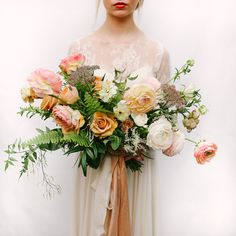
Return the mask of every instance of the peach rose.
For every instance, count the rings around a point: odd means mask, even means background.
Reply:
[[[113,131],[117,128],[118,124],[113,115],[107,114],[100,112],[95,112],[93,118],[90,128],[95,135],[95,136],[100,138],[104,138],[113,134]]]
[[[127,132],[129,129],[133,127],[134,123],[131,119],[128,119],[124,121],[121,123],[121,129],[123,132]]]
[[[21,89],[21,96],[24,101],[24,102],[28,102],[30,103],[34,102],[34,99],[37,98],[37,97],[33,89],[29,87],[25,87]]]
[[[145,84],[138,84],[136,85],[135,85],[125,92],[124,96],[124,100],[126,101],[129,108],[131,112],[137,114],[141,114],[146,113],[154,108],[156,104],[156,98],[155,91],[149,86]]]
[[[61,92],[59,96],[60,99],[68,104],[73,104],[79,99],[79,95],[76,87],[70,85],[66,85],[66,87],[64,87],[64,88]]]
[[[81,54],[76,54],[69,56],[61,60],[59,67],[62,71],[63,72],[69,74],[73,73],[71,72],[78,70],[76,69],[80,67],[80,66],[84,64],[85,60],[85,56]]]
[[[204,141],[197,145],[196,149],[195,147],[194,155],[196,159],[199,164],[203,164],[210,161],[215,155],[217,150],[218,149],[216,144]]]
[[[173,140],[171,146],[165,150],[163,150],[163,154],[167,155],[168,156],[173,156],[181,152],[184,146],[185,137],[184,134],[179,131],[173,133]]]
[[[52,94],[54,95],[58,95],[60,92],[62,84],[62,82],[59,76],[53,72],[49,70],[45,69],[38,69],[31,73],[31,74],[28,79],[29,84],[30,86],[34,91],[37,96],[41,98],[48,94],[48,95]]]
[[[53,108],[52,113],[54,118],[56,122],[60,127],[61,125],[62,131],[65,135],[66,134],[72,131],[73,132],[79,133],[80,129],[84,124],[85,122],[84,118],[78,110],[74,110],[72,109],[68,106],[57,105]]]
[[[57,104],[58,100],[58,99],[49,95],[46,95],[43,99],[40,105],[40,108],[43,110],[52,110],[53,107]]]

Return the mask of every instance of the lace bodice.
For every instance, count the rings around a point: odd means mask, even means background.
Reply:
[[[85,64],[90,65],[98,65],[102,68],[111,73],[113,73],[115,68],[119,70],[124,70],[128,74],[137,74],[144,73],[150,76],[154,76],[162,83],[166,81],[170,76],[170,63],[169,54],[167,50],[162,43],[154,41],[149,38],[144,34],[138,38],[134,41],[119,41],[119,43],[113,41],[109,39],[102,39],[91,34],[89,36],[75,40],[69,47],[68,51],[68,55],[76,53],[81,53],[85,55],[86,59]]]

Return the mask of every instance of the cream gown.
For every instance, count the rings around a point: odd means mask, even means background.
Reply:
[[[170,62],[168,52],[162,43],[154,41],[148,37],[144,33],[134,41],[120,41],[118,44],[109,39],[103,39],[96,37],[92,34],[88,36],[74,41],[69,47],[68,54],[81,53],[85,55],[87,65],[98,65],[112,74],[114,68],[122,70],[126,67],[126,72],[135,75],[139,75],[138,79],[132,82],[133,83],[139,80],[145,80],[146,77],[155,76],[162,84],[170,75]],[[96,170],[88,168],[87,177],[84,177],[81,168],[77,169],[75,192],[74,229],[73,236],[106,236],[104,224],[109,200],[111,177],[111,162],[109,157],[100,168]],[[142,168],[142,173],[128,171],[129,202],[132,236],[157,236],[157,179],[157,162],[155,159],[161,154],[158,152],[151,152],[155,160],[146,159]]]

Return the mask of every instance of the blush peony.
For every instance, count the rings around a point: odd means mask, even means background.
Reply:
[[[53,108],[52,113],[54,118],[56,122],[60,127],[61,125],[62,131],[65,135],[66,134],[70,132],[74,132],[79,133],[80,129],[84,124],[85,122],[84,118],[78,110],[74,110],[68,106],[57,105]]]
[[[163,154],[167,155],[168,156],[173,156],[181,152],[184,146],[185,137],[183,133],[179,131],[173,133],[173,141],[170,147],[165,150],[163,150]]]
[[[28,79],[29,84],[30,86],[34,91],[37,96],[37,97],[41,98],[45,96],[46,95],[58,95],[60,92],[62,84],[62,82],[59,76],[60,75],[58,75],[51,71],[46,69],[38,69],[31,73],[31,74]]]
[[[77,70],[77,68],[78,68],[84,64],[85,60],[85,56],[81,54],[76,54],[69,56],[65,58],[62,60],[61,61],[59,67],[62,71],[63,72],[69,74],[73,73],[72,72]]]

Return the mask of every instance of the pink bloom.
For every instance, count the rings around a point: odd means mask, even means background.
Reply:
[[[34,91],[37,96],[41,98],[48,94],[49,95],[58,95],[60,92],[62,84],[62,82],[59,76],[53,72],[49,70],[40,68],[31,73],[31,74],[27,80],[28,80],[30,86]]]
[[[68,104],[74,104],[79,98],[79,96],[77,88],[73,86],[69,85],[67,85],[61,92],[59,96],[59,98]]]
[[[73,132],[79,133],[80,129],[84,124],[85,122],[84,118],[78,110],[74,110],[67,106],[56,105],[53,109],[52,112],[54,118],[56,122],[60,127],[61,125],[62,131],[65,135],[66,134],[72,131]]]
[[[195,147],[194,155],[196,159],[199,164],[205,164],[203,163],[208,162],[215,156],[217,149],[217,145],[213,143],[207,142],[204,141],[197,145],[196,149]]]
[[[173,139],[172,143],[170,147],[163,151],[163,155],[164,154],[168,156],[173,156],[181,152],[184,146],[185,137],[184,134],[179,131],[173,133]]]
[[[84,64],[85,60],[85,56],[81,54],[76,54],[69,56],[61,60],[59,67],[62,71],[68,74],[71,74],[71,72],[76,71],[80,66]]]

